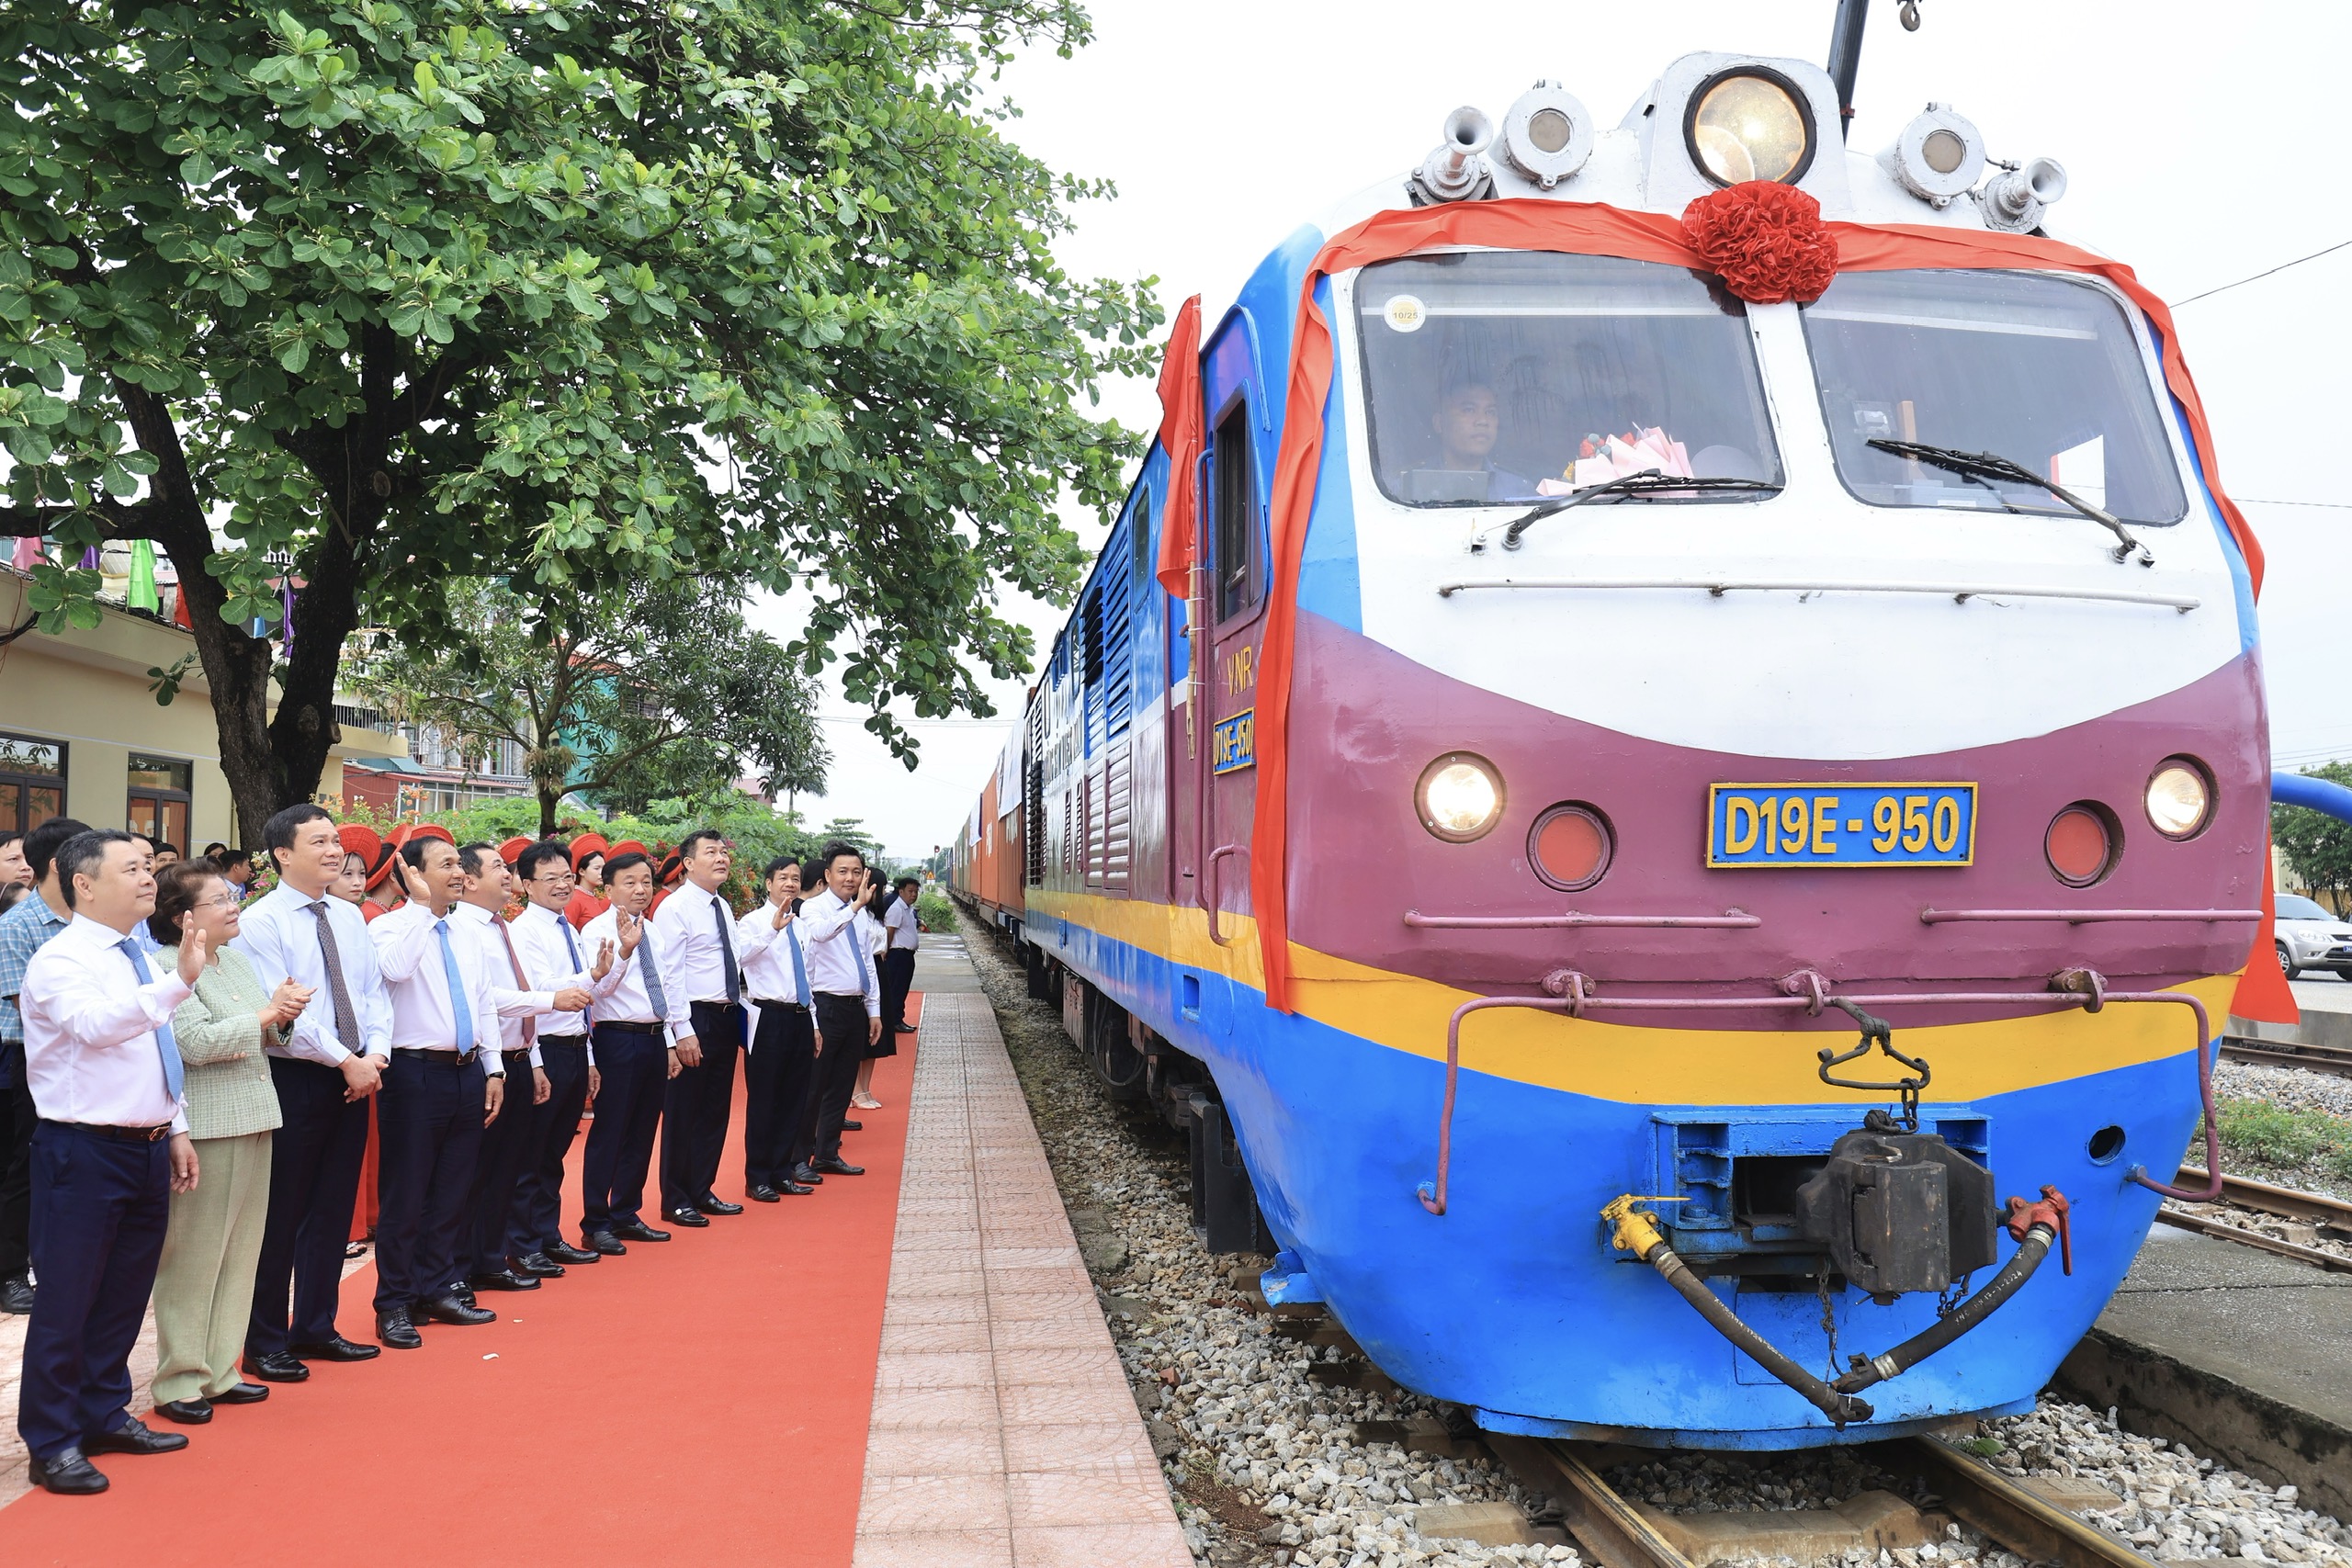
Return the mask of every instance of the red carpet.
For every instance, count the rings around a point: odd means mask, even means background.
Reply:
[[[350,1366],[314,1363],[309,1382],[277,1386],[266,1404],[226,1409],[190,1433],[187,1451],[152,1458],[101,1457],[113,1488],[95,1499],[32,1493],[0,1511],[0,1563],[99,1565],[154,1556],[181,1568],[265,1563],[413,1565],[454,1561],[568,1565],[751,1564],[843,1568],[851,1562],[903,1155],[915,1037],[903,1035],[899,1055],[878,1062],[874,1089],[886,1109],[864,1112],[843,1152],[868,1173],[831,1179],[815,1196],[786,1199],[581,1269],[535,1292],[484,1295],[502,1320],[478,1328],[424,1326],[425,1348]],[[340,1325],[350,1337],[372,1344],[371,1267],[345,1280]],[[741,1074],[719,1195],[741,1198]],[[577,1226],[579,1143],[563,1213]]]

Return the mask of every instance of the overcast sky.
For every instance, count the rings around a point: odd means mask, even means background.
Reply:
[[[1042,51],[1008,74],[1003,89],[1023,112],[1011,135],[1057,170],[1115,181],[1118,199],[1085,207],[1059,254],[1074,273],[1157,279],[1165,307],[1200,291],[1212,320],[1264,252],[1337,197],[1419,162],[1453,107],[1472,102],[1496,118],[1537,77],[1556,78],[1610,128],[1673,58],[1700,49],[1825,59],[1833,7],[1828,0],[1650,0],[1639,6],[1516,0],[1453,5],[1282,0],[1095,0],[1096,42],[1065,62]],[[1931,98],[1975,120],[1996,158],[2056,157],[2072,178],[2051,228],[2131,264],[2156,292],[2175,302],[2352,238],[2352,209],[2335,195],[2352,149],[2339,77],[2352,48],[2352,7],[2335,0],[2221,6],[2161,0],[2129,6],[2018,0],[1921,0],[1922,30],[1901,31],[1893,0],[1877,0],[1862,57],[1852,144],[1876,151]],[[2282,765],[2352,753],[2342,545],[2352,538],[2352,401],[2344,389],[2352,357],[2352,248],[2182,308],[2181,340],[2215,427],[2224,486],[2244,504],[2270,557],[2262,612],[2276,754]],[[863,730],[836,687],[825,705],[835,761],[827,796],[798,803],[808,820],[861,817],[897,857],[925,855],[962,823],[1020,707],[1019,687],[998,688],[1000,719],[918,725],[923,763],[911,775]],[[1115,389],[1105,411],[1141,429],[1159,418],[1148,384]],[[1044,647],[1061,612],[1016,604]]]

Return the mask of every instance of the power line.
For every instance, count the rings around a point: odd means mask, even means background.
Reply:
[[[2172,308],[2176,310],[2189,303],[2249,284],[2352,246],[2352,240],[2347,240],[2250,276],[2172,303]]]
[[[2324,502],[2277,500],[2265,498],[2235,497],[2242,503],[2313,508],[2352,510],[2352,502]]]

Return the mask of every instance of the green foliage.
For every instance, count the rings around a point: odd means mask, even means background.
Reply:
[[[952,932],[957,930],[957,922],[953,904],[944,887],[935,883],[923,887],[918,898],[917,912],[920,919],[929,931]]]
[[[402,630],[445,576],[505,575],[528,592],[608,596],[696,577],[806,591],[814,608],[793,656],[812,674],[833,661],[873,730],[911,761],[915,744],[890,711],[990,713],[979,679],[1025,671],[1031,638],[993,607],[999,582],[1057,601],[1076,586],[1083,552],[1055,513],[1065,491],[1102,513],[1116,505],[1136,438],[1081,412],[1106,376],[1150,369],[1148,287],[1069,277],[1050,252],[1075,203],[1111,192],[1050,170],[1001,139],[984,93],[1017,45],[1081,46],[1090,24],[1072,0],[895,0],[877,6],[782,6],[753,0],[329,0],[322,7],[16,0],[0,16],[13,113],[0,118],[0,440],[12,458],[6,525],[78,549],[107,537],[153,537],[170,552],[193,607],[241,817],[311,794],[325,759],[338,654],[364,604]],[[269,651],[242,627],[279,619],[277,557],[304,582],[271,719]],[[41,568],[34,608],[57,626],[91,615],[89,574]]]
[[[2352,888],[2352,825],[2320,812],[2296,807],[2274,806],[2272,809],[2272,835],[2290,871],[2307,887],[2334,895],[2339,908]],[[2301,770],[2305,776],[2320,778],[2352,786],[2352,762],[2336,761]]]
[[[197,655],[192,652],[183,655],[167,667],[149,667],[150,691],[159,706],[169,706],[175,699],[182,684],[197,659]]]
[[[641,809],[656,796],[725,797],[746,773],[763,779],[769,790],[821,789],[830,755],[815,719],[818,690],[776,641],[748,627],[731,594],[687,581],[649,587],[594,614],[567,594],[529,601],[492,579],[453,579],[439,586],[435,632],[392,640],[351,666],[350,685],[401,722],[429,727],[463,747],[506,739],[521,748],[540,812],[533,831],[553,831],[565,793],[582,793],[608,809]]]
[[[2310,1165],[2325,1170],[2339,1179],[2352,1180],[2352,1122],[2322,1111],[2287,1109],[2263,1100],[2222,1097],[2216,1104],[2224,1155],[2287,1173]],[[2201,1149],[2201,1144],[2192,1143],[2192,1150]]]

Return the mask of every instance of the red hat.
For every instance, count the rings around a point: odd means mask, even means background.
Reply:
[[[515,864],[523,852],[537,840],[527,836],[515,836],[503,842],[499,847],[500,857],[511,867]]]
[[[455,846],[454,838],[447,829],[437,823],[425,822],[413,825],[408,831],[403,843],[422,839],[436,839]]]
[[[380,857],[383,846],[380,837],[373,829],[362,824],[347,823],[338,827],[338,835],[345,855],[357,854],[373,869]]]
[[[643,842],[633,839],[620,841],[610,846],[609,853],[611,858],[617,858],[623,854],[633,853],[643,854],[652,859],[651,852]]]
[[[609,855],[613,849],[602,835],[592,833],[583,833],[571,840],[568,848],[575,872],[582,869],[586,859],[594,855]]]
[[[681,878],[683,870],[683,856],[678,852],[671,850],[661,860],[657,872],[657,884],[665,886],[673,885]]]

